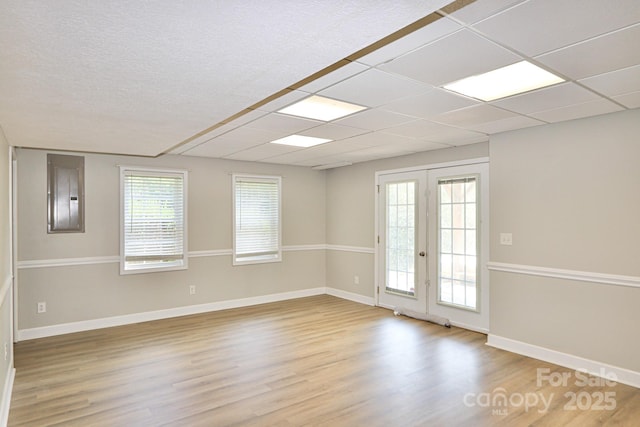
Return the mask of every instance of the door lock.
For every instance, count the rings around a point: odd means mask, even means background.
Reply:
[[[420,251],[422,252],[419,252],[419,256],[423,257],[427,255],[426,254],[424,251]]]

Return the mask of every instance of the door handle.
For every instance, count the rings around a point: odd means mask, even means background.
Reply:
[[[427,255],[426,254],[424,251],[420,251],[422,252],[419,252],[419,256],[423,257]]]

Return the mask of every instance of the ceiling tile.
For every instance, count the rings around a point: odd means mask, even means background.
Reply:
[[[245,114],[226,124],[222,127],[227,131],[243,125],[259,118],[268,114],[264,111],[258,110],[251,110]],[[217,129],[211,133],[214,137]]]
[[[407,98],[384,105],[380,108],[394,112],[427,119],[442,113],[478,104],[478,101],[451,93],[441,89],[435,88],[425,93],[414,97]]]
[[[186,155],[201,155],[211,157],[222,157],[253,147],[269,142],[280,137],[280,133],[276,131],[254,129],[246,126],[242,126],[228,132],[223,135],[213,138],[185,152]]]
[[[310,94],[304,91],[298,90],[294,90],[266,104],[259,107],[258,110],[265,112],[275,112],[306,97],[310,96]]]
[[[380,66],[384,70],[402,75],[437,86],[458,80],[462,78],[488,71],[517,62],[522,58],[470,31],[465,29],[416,50]]]
[[[640,108],[640,91],[636,91],[638,92],[634,92],[614,97],[614,100],[620,103],[628,108]]]
[[[333,155],[337,155],[363,148],[365,146],[353,141],[337,141],[319,145],[305,150],[307,155],[312,155],[318,158],[321,157]]]
[[[224,157],[228,159],[248,161],[260,161],[267,158],[291,152],[301,150],[301,148],[297,147],[278,144],[265,143],[257,146],[233,153]]]
[[[370,147],[388,145],[393,145],[404,142],[409,143],[415,141],[415,138],[394,134],[379,132],[378,132],[356,136],[340,142],[343,142],[353,144],[362,147]]]
[[[300,135],[337,140],[343,139],[370,132],[367,130],[348,126],[344,126],[331,123],[321,125],[299,133]]]
[[[306,149],[302,149],[295,151],[270,157],[264,158],[263,161],[271,163],[288,164],[293,164],[298,161],[306,160],[314,157],[307,154],[305,154]]]
[[[451,144],[438,143],[429,141],[413,140],[415,141],[402,142],[393,144],[393,148],[394,148],[400,151],[412,151],[417,152],[434,150],[439,149],[452,147]]]
[[[640,65],[630,67],[580,80],[581,83],[607,96],[614,96],[637,91],[640,91]]]
[[[394,155],[383,154],[385,150],[378,150],[373,147],[375,149],[363,148],[336,155],[332,155],[313,158],[296,162],[296,165],[309,167],[335,164],[345,162],[355,163],[389,157],[394,157]],[[414,151],[409,152],[403,152],[403,154],[410,154]]]
[[[415,151],[410,151],[394,152],[389,154],[388,150],[381,150],[376,147],[368,148],[357,150],[337,156],[330,156],[312,159],[295,163],[296,165],[303,166],[312,166],[325,165],[345,161],[353,163],[357,163],[398,156],[411,154]]]
[[[640,38],[640,24],[621,30],[577,44],[537,57],[540,62],[560,72],[573,79],[580,79],[640,64],[640,50],[637,45]]]
[[[376,108],[363,111],[333,122],[341,124],[369,130],[379,130],[411,121],[415,120],[416,118]]]
[[[454,126],[466,127],[494,121],[516,116],[514,113],[486,104],[478,105],[444,113],[436,116],[432,118],[433,121]]]
[[[306,92],[315,93],[339,82],[369,69],[368,66],[356,62],[352,62],[344,66],[303,86],[299,89]]]
[[[256,119],[266,115],[265,111],[252,110],[242,116],[211,131],[177,148],[170,153],[175,154],[179,154],[184,152],[216,137],[224,134]]]
[[[355,158],[361,155],[382,155],[386,157],[390,155],[394,156],[408,154],[415,152],[416,150],[412,149],[408,150],[397,150],[395,146],[378,146],[365,148],[347,153],[349,157]],[[396,153],[400,152],[400,154]]]
[[[232,130],[222,135],[211,140],[214,142],[221,139],[243,143],[248,143],[252,146],[267,142],[279,137],[280,133],[278,130],[258,129],[247,126],[243,126]]]
[[[320,95],[370,107],[375,107],[395,100],[404,97],[425,91],[430,89],[430,86],[414,81],[387,73],[375,69],[371,69],[341,82],[329,88],[319,92]]]
[[[461,136],[457,138],[449,137],[448,141],[444,142],[444,137],[442,143],[446,143],[447,145],[460,146],[474,144],[484,142],[488,142],[489,138],[486,134],[474,133],[472,134],[476,136]],[[469,130],[465,132],[470,132]]]
[[[549,122],[557,122],[575,119],[608,113],[623,110],[623,108],[605,99],[601,99],[584,103],[530,114],[532,117]]]
[[[321,164],[315,160],[321,158],[331,155],[340,156],[344,153],[362,148],[358,145],[340,144],[336,142],[332,142],[314,147],[300,150],[280,155],[272,156],[263,160],[271,163],[292,164],[298,164],[301,162],[311,161],[310,165],[314,165]]]
[[[297,166],[310,167],[328,165],[345,162],[342,154],[337,156],[330,156],[319,158],[314,158],[296,162],[292,164]]]
[[[640,9],[636,0],[617,0],[614,5],[605,5],[602,0],[570,0],[554,1],[551,8],[548,0],[529,0],[483,21],[474,27],[497,41],[504,43],[529,56],[535,56],[631,25],[640,20]]]
[[[414,150],[398,150],[391,146],[378,146],[374,147],[364,148],[363,149],[346,153],[343,156],[345,161],[351,161],[354,163],[374,160],[383,158],[396,157],[411,154],[417,152]]]
[[[235,128],[235,127],[230,124],[226,124],[219,127],[184,144],[174,149],[169,153],[174,154],[179,154],[184,152],[201,144],[225,133]]]
[[[181,154],[189,156],[197,156],[219,158],[232,154],[259,144],[253,143],[243,143],[235,140],[225,139],[223,136],[216,139],[202,144],[194,148],[188,150]]]
[[[357,61],[371,66],[375,66],[388,61],[455,31],[460,29],[462,26],[447,18],[442,18],[434,22],[409,34],[406,36],[379,49],[357,60]]]
[[[476,1],[454,12],[450,16],[467,24],[471,24],[487,18],[494,14],[527,0],[488,0],[486,1]],[[446,12],[447,8],[442,9]]]
[[[248,124],[247,127],[264,131],[272,132],[277,135],[276,138],[296,133],[323,124],[324,122],[296,117],[277,113],[271,113],[256,120]]]
[[[419,139],[434,142],[438,142],[452,145],[456,145],[471,142],[479,142],[488,140],[485,134],[449,126],[424,120],[419,120],[413,122],[387,129],[380,134],[385,135],[398,135],[406,137]]]
[[[573,83],[565,83],[538,90],[492,102],[492,104],[505,109],[523,114],[527,114],[539,111],[547,110],[586,102],[600,98],[596,94]]]
[[[190,149],[219,136],[227,133],[247,123],[267,114],[266,112],[257,110],[252,110],[240,117],[228,123],[226,123],[200,136],[177,148],[170,153],[174,154],[178,154]]]
[[[545,124],[544,122],[523,116],[517,116],[471,126],[470,129],[488,134],[492,134],[529,127]]]

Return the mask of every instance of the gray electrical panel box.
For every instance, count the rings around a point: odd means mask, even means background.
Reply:
[[[84,232],[84,157],[67,155],[47,154],[48,208],[48,233],[61,233]]]

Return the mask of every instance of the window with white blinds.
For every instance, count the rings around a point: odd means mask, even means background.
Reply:
[[[281,244],[280,207],[281,177],[244,175],[233,174],[234,219],[233,230],[234,235],[233,246],[233,265],[270,262],[276,262],[281,260]]]
[[[182,269],[187,268],[186,215],[187,171],[167,171],[121,167],[121,274]]]

